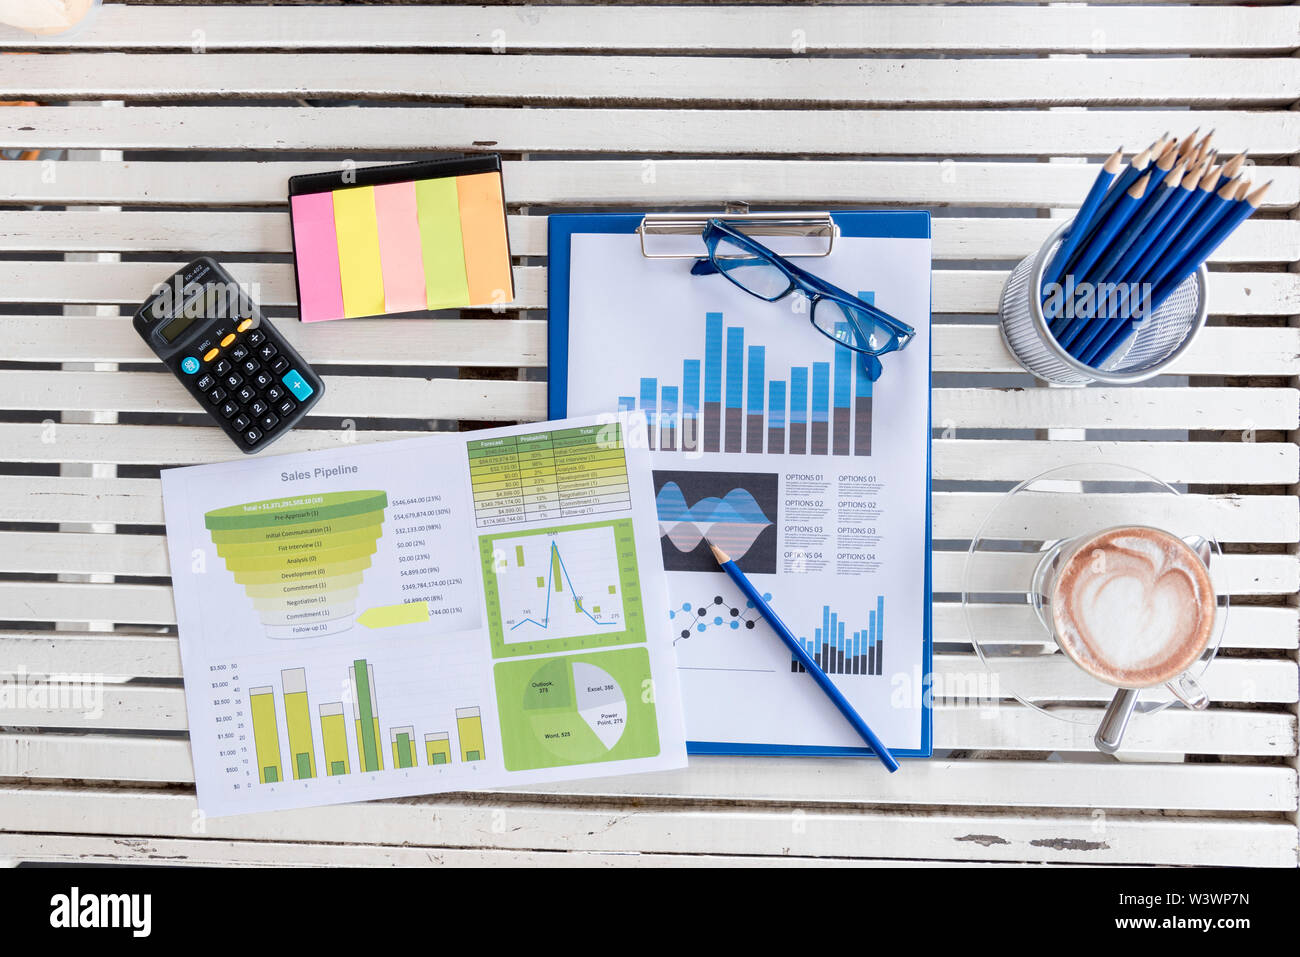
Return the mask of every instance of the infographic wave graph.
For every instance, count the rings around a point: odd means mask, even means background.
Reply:
[[[666,570],[717,574],[717,563],[709,548],[710,542],[724,549],[747,574],[774,574],[777,569],[777,529],[781,521],[780,510],[779,477],[776,473],[702,470],[657,470],[653,472],[661,555]]]
[[[733,559],[743,558],[763,531],[773,524],[755,498],[744,488],[731,489],[721,497],[708,496],[689,506],[679,484],[669,480],[660,490],[656,497],[660,536],[667,538],[678,551],[689,554],[704,540],[724,549]]]

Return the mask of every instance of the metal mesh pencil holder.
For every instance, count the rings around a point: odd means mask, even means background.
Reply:
[[[1001,334],[1010,352],[1025,370],[1050,383],[1084,385],[1094,381],[1115,384],[1138,382],[1159,374],[1184,352],[1206,320],[1206,269],[1202,265],[1149,317],[1139,325],[1135,334],[1096,369],[1072,357],[1054,338],[1043,315],[1040,291],[1044,269],[1055,251],[1069,222],[1058,228],[1037,253],[1022,260],[1012,272],[1004,285],[999,312]]]

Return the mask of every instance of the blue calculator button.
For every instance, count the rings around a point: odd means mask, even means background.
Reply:
[[[182,360],[181,368],[184,373],[192,375],[196,373],[200,366],[199,360],[192,356],[188,356]]]
[[[302,401],[311,396],[314,390],[302,377],[296,370],[291,370],[282,377],[282,381],[297,400]]]

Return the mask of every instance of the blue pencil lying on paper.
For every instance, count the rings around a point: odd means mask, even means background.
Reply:
[[[1219,166],[1209,144],[1214,131],[1197,140],[1195,133],[1181,141],[1163,136],[1123,167],[1119,150],[1105,161],[1081,206],[1043,271],[1039,292],[1043,314],[1052,335],[1073,358],[1097,369],[1130,341],[1137,330],[1189,279],[1239,224],[1258,208],[1269,183],[1251,192],[1239,173],[1245,161],[1245,152]]]

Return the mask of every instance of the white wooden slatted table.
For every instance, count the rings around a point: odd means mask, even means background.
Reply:
[[[0,859],[301,864],[999,862],[1296,865],[1300,410],[1300,9],[1295,5],[965,4],[937,6],[415,6],[107,5],[89,30],[53,43],[3,34],[0,59],[0,100],[37,100],[40,106],[0,106],[0,148],[42,150],[55,161],[0,162],[0,694]],[[1087,458],[1132,465],[1186,486],[1193,510],[1231,552],[1214,572],[1234,602],[1207,713],[1171,711],[1133,723],[1122,762],[1092,753],[1090,727],[1056,721],[1008,700],[992,711],[942,699],[935,708],[936,757],[888,778],[868,761],[695,759],[688,770],[524,791],[455,795],[210,821],[196,817],[157,469],[230,458],[232,449],[138,341],[121,311],[193,254],[214,253],[259,287],[273,318],[330,381],[317,415],[276,446],[287,452],[544,415],[546,212],[574,208],[714,208],[730,200],[767,208],[903,205],[934,210],[935,624],[937,674],[969,675],[974,662],[957,601],[965,543],[1002,488],[1048,467]],[[1093,172],[1078,162],[1200,125],[1227,154],[1251,146],[1259,177],[1276,180],[1265,209],[1216,254],[1210,284],[1211,324],[1171,375],[1136,388],[1045,389],[1019,374],[992,324],[1002,280],[1085,192]],[[291,173],[446,151],[502,151],[519,298],[503,316],[475,310],[432,319],[298,326],[294,313],[284,181]],[[90,718],[20,693],[48,675],[104,675],[104,714]],[[1080,715],[1098,716],[1105,703],[1061,670],[1062,695]],[[977,610],[1010,635],[1033,634],[1026,608]],[[998,574],[1026,574],[1011,556]]]

